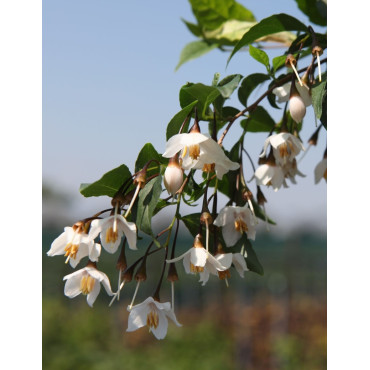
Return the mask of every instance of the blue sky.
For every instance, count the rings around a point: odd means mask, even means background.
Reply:
[[[79,183],[96,181],[107,171],[124,163],[132,170],[138,153],[144,143],[151,142],[159,152],[163,152],[165,145],[165,129],[172,116],[180,110],[178,95],[181,86],[189,81],[210,84],[215,72],[221,73],[221,78],[234,73],[245,75],[256,72],[264,72],[264,67],[252,59],[248,53],[237,53],[226,69],[227,53],[222,53],[217,50],[183,65],[176,73],[174,70],[183,46],[194,39],[180,19],[194,20],[189,3],[185,0],[153,2],[149,1],[56,1],[44,0],[43,5],[43,180],[58,189],[75,194],[75,218],[84,217],[106,205],[109,199],[85,199],[78,194]],[[287,230],[298,224],[314,225],[325,231],[326,223],[326,183],[314,185],[313,172],[315,165],[321,160],[326,144],[326,136],[323,129],[318,147],[311,149],[298,168],[308,177],[298,179],[298,183],[275,193],[268,188],[265,193],[268,198],[267,209],[270,215],[279,221],[281,229]],[[307,17],[299,10],[294,0],[277,1],[265,1],[242,3],[254,13],[258,20],[277,12],[284,12],[296,17],[309,24]],[[252,134],[245,139],[250,153],[256,160],[266,134]],[[305,144],[315,128],[312,106],[308,111],[301,136]],[[223,143],[228,150],[240,133],[237,122]],[[270,110],[265,101],[264,105],[275,119],[280,119],[281,111]],[[283,49],[269,50],[271,56],[281,55]],[[242,108],[235,97],[230,103]],[[322,31],[320,27],[313,25],[317,31]]]

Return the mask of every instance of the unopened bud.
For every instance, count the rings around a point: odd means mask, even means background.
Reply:
[[[176,154],[175,156],[171,158],[167,167],[164,174],[164,184],[169,194],[174,195],[175,195],[178,190],[180,189],[183,182],[183,169],[180,167],[178,159],[178,155]]]
[[[293,119],[296,123],[300,123],[305,115],[306,113],[306,108],[305,104],[303,100],[299,94],[297,88],[296,90],[295,84],[292,84],[291,88],[291,92],[289,102],[289,108],[290,114]]]

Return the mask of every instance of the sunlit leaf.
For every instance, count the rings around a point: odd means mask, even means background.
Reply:
[[[191,60],[199,57],[209,52],[218,46],[216,45],[218,44],[210,44],[204,41],[201,40],[188,43],[183,49],[180,55],[180,58],[175,70],[178,70],[181,65]]]

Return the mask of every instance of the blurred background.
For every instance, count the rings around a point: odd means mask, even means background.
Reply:
[[[307,177],[298,179],[298,184],[275,192],[263,189],[268,201],[266,213],[278,223],[268,231],[261,221],[253,245],[265,270],[264,276],[246,272],[244,280],[232,273],[229,287],[214,277],[202,288],[197,277],[186,275],[180,262],[177,267],[181,279],[176,285],[175,314],[184,327],[179,328],[170,324],[166,340],[158,341],[144,328],[132,333],[126,333],[128,313],[125,309],[131,300],[134,289],[133,282],[123,289],[121,300],[108,309],[109,300],[102,290],[92,310],[81,295],[71,301],[63,295],[63,276],[73,272],[61,257],[47,258],[46,253],[52,241],[62,232],[64,227],[109,206],[109,198],[84,198],[78,193],[79,183],[95,181],[107,171],[124,163],[132,170],[139,150],[147,142],[151,142],[160,154],[164,150],[166,125],[179,110],[178,91],[188,81],[209,84],[215,72],[221,72],[221,78],[234,73],[248,74],[265,71],[248,54],[238,53],[226,68],[227,54],[216,50],[183,66],[174,73],[182,47],[195,39],[180,20],[195,21],[187,0],[153,2],[149,1],[56,1],[44,0],[43,5],[43,245],[42,255],[43,275],[43,364],[45,369],[145,369],[150,366],[155,369],[307,369],[326,369],[326,185],[324,181],[314,186],[313,169],[322,158],[326,145],[326,135],[322,129],[317,147],[311,149],[298,166]],[[307,17],[300,12],[294,0],[274,1],[262,0],[257,3],[240,2],[252,11],[258,20],[276,13],[285,12],[309,24]],[[99,267],[110,277],[113,287],[117,285],[116,257],[105,254]],[[256,160],[266,135],[250,134],[248,152]],[[313,111],[309,108],[301,135],[305,145],[315,128]],[[178,252],[186,251],[192,243],[191,236],[182,229]],[[153,292],[152,282],[148,281],[140,288],[137,303]],[[228,150],[239,133],[236,125],[224,141]],[[282,113],[264,106],[277,121]],[[271,56],[281,55],[282,49],[268,51]],[[164,288],[170,298],[170,285],[166,281]],[[320,33],[322,28],[313,26]]]

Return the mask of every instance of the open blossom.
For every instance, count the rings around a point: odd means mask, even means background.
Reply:
[[[285,175],[283,169],[279,166],[275,164],[270,163],[266,163],[258,167],[253,175],[256,179],[257,185],[273,186],[274,191],[279,190],[281,186],[287,187],[285,179]]]
[[[92,221],[90,230],[89,234],[92,239],[96,238],[100,232],[100,238],[102,245],[108,253],[112,253],[116,252],[121,242],[122,236],[125,235],[127,239],[130,249],[137,250],[136,243],[137,238],[136,233],[136,226],[134,222],[129,222],[121,215],[116,215],[111,216],[103,219],[96,219]]]
[[[271,145],[275,159],[277,164],[285,165],[289,161],[293,161],[295,157],[299,154],[301,150],[304,151],[305,149],[301,141],[295,136],[287,132],[280,132],[282,133],[271,135],[265,140],[263,152],[261,153],[260,157],[265,157],[268,146]]]
[[[103,285],[108,295],[113,296],[109,280],[106,274],[96,269],[93,264],[89,264],[88,266],[64,277],[66,281],[64,292],[67,297],[72,298],[77,296],[82,293],[82,294],[87,296],[87,303],[92,307],[100,291],[100,283]]]
[[[193,168],[203,170],[208,172],[215,171],[218,178],[222,179],[223,175],[230,170],[234,170],[239,168],[239,163],[233,162],[228,158],[221,147],[210,137],[196,132],[173,135],[167,142],[165,153],[163,153],[163,157],[170,158],[179,152],[182,159],[182,168],[188,170]]]
[[[305,177],[305,175],[301,172],[299,171],[297,167],[297,163],[296,159],[292,160],[294,161],[288,162],[283,166],[281,167],[284,173],[285,177],[285,178],[289,178],[293,184],[296,184],[295,176],[297,175],[301,177]]]
[[[166,260],[167,263],[171,263],[179,261],[181,259],[183,259],[184,270],[188,273],[200,273],[207,269],[215,269],[221,271],[227,269],[227,267],[222,265],[219,261],[217,261],[213,255],[206,250],[201,242],[201,237],[198,233],[194,241],[193,247],[186,252],[180,256],[174,259]]]
[[[145,301],[132,307],[129,315],[127,332],[132,332],[146,325],[157,339],[164,339],[167,333],[168,325],[168,317],[178,326],[182,326],[177,320],[169,302],[161,303],[153,299],[153,297],[148,297]]]
[[[317,164],[314,171],[315,177],[315,184],[319,183],[322,178],[324,178],[326,182],[327,180],[327,158],[325,158]]]
[[[80,261],[83,257],[89,256],[89,259],[94,262],[97,261],[101,251],[101,246],[93,241],[95,240],[89,235],[84,232],[84,228],[82,223],[78,223],[71,227],[65,227],[64,232],[55,239],[51,245],[50,249],[47,253],[48,256],[63,255],[67,257],[66,262],[70,261],[70,265],[74,268]]]
[[[229,269],[233,264],[236,270],[243,279],[244,277],[244,272],[249,270],[246,264],[245,259],[241,253],[219,253],[214,256],[221,264],[227,267],[227,269],[223,271],[211,270],[206,270],[200,274],[200,282],[202,282],[203,287],[209,279],[210,274],[216,275],[222,280],[230,278],[230,273]]]
[[[254,240],[256,232],[255,228],[255,224],[252,212],[248,207],[248,203],[244,207],[232,206],[228,206],[223,208],[215,220],[214,223],[215,226],[222,227],[222,234],[226,244],[229,247],[234,246],[241,237],[244,232],[247,234],[248,238]]]

